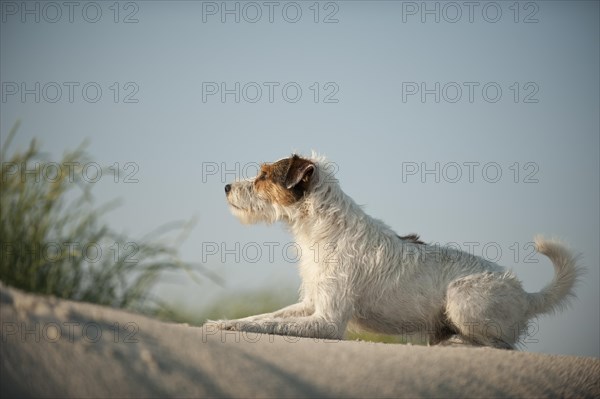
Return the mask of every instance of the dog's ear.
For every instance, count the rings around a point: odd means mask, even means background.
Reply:
[[[295,187],[301,183],[305,184],[309,182],[312,175],[315,169],[315,165],[311,161],[301,158],[295,154],[291,159],[289,168],[286,177],[285,184],[287,189],[291,189]]]

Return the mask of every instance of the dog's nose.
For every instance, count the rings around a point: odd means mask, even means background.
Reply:
[[[230,192],[231,189],[231,185],[230,184],[226,184],[225,187],[225,192],[226,194]]]

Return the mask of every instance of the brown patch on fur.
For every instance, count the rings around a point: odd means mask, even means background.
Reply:
[[[271,164],[262,164],[260,172],[254,182],[255,190],[259,192],[270,201],[286,206],[294,203],[301,199],[307,189],[313,169],[309,165],[315,166],[311,162],[294,154],[292,157],[281,160]]]
[[[397,235],[397,237],[401,239],[401,240],[408,241],[415,244],[425,244],[424,242],[420,240],[420,236],[417,234],[411,233],[413,234],[411,234],[404,236]]]
[[[310,180],[316,166],[311,161],[302,158],[294,154],[290,159],[289,168],[286,175],[285,184],[288,189],[296,188],[302,195],[307,190]]]

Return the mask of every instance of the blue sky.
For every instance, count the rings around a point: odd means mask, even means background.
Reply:
[[[374,216],[382,219],[400,233],[418,232],[426,242],[457,245],[513,269],[530,292],[540,290],[553,276],[549,261],[531,252],[530,242],[537,233],[562,239],[582,255],[589,272],[576,291],[579,298],[568,312],[540,318],[529,351],[599,356],[599,156],[599,13],[598,2],[474,2],[470,7],[461,2],[342,1],[336,2],[257,2],[143,1],[115,2],[83,2],[71,8],[59,2],[2,2],[0,61],[2,89],[0,132],[4,136],[17,119],[23,121],[15,146],[22,148],[35,136],[55,158],[90,138],[89,152],[99,164],[127,166],[124,176],[102,176],[94,190],[99,203],[120,197],[123,205],[107,216],[108,224],[137,237],[168,221],[198,217],[197,225],[180,248],[183,259],[195,262],[206,260],[206,266],[227,280],[224,289],[208,282],[199,288],[183,276],[163,282],[157,290],[168,299],[198,308],[238,291],[272,287],[297,288],[299,281],[289,244],[293,239],[282,226],[243,226],[228,213],[222,186],[237,175],[253,174],[257,163],[275,160],[296,151],[307,154],[313,149],[329,157],[344,190]]]

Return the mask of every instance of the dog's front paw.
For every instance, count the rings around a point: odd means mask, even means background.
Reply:
[[[261,323],[261,322],[243,319],[237,319],[235,320],[207,320],[204,324],[204,326],[212,328],[216,330],[238,331],[242,332],[265,333],[273,333],[274,329],[274,323]]]
[[[234,331],[236,330],[235,325],[235,321],[233,320],[208,320],[202,325],[205,327],[212,327],[216,329],[223,330],[229,330]]]

